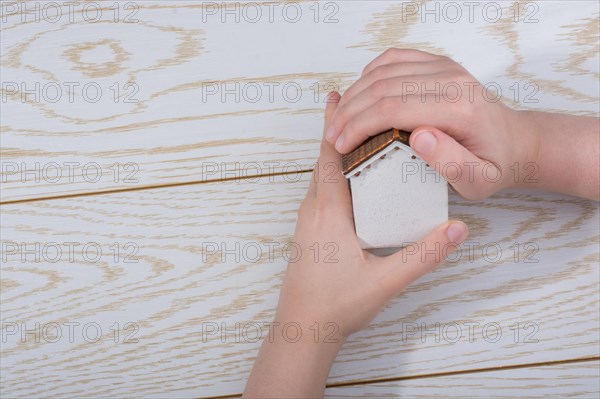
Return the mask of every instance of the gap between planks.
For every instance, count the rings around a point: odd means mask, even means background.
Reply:
[[[359,386],[380,383],[385,383],[408,380],[412,380],[470,374],[490,372],[537,367],[553,366],[560,365],[600,361],[600,356],[580,358],[520,364],[501,366],[471,369],[434,373],[410,375],[406,376],[364,380],[358,380],[331,384],[327,384],[326,388],[333,388],[353,386]],[[241,394],[204,397],[196,399],[220,399],[239,398],[243,395]]]
[[[325,387],[332,388],[359,386],[373,384],[451,376],[490,372],[537,367],[551,366],[600,361],[600,356],[589,357],[530,363],[459,370],[443,372],[411,375],[395,377],[348,381],[344,382],[329,384]],[[237,176],[226,178],[161,184],[119,189],[94,191],[90,192],[41,197],[6,201],[0,202],[0,205],[12,205],[53,200],[130,192],[177,187],[235,181],[244,181],[252,179],[269,177],[284,176],[295,174],[313,173],[313,169],[305,169],[287,172],[278,172],[263,174],[259,174],[241,177]],[[215,399],[240,398],[243,394],[239,394],[216,396],[202,397],[197,399]]]
[[[122,193],[149,190],[179,187],[195,185],[208,184],[235,181],[244,181],[259,178],[266,178],[271,177],[303,174],[308,173],[312,173],[314,169],[303,169],[286,172],[276,172],[264,174],[259,174],[240,177],[238,176],[217,179],[192,181],[176,183],[170,183],[127,188],[107,190],[93,191],[81,193],[59,195],[43,197],[20,199],[16,200],[0,201],[0,205],[12,205],[35,202],[63,199],[101,195]]]

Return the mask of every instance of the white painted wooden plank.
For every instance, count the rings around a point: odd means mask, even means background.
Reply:
[[[453,398],[581,398],[589,399],[600,397],[600,365],[598,361],[580,363],[533,367],[456,375],[360,385],[326,389],[326,398],[430,398],[434,397]]]
[[[1,206],[3,256],[1,270],[2,334],[2,393],[10,397],[195,397],[241,393],[259,344],[254,341],[253,326],[271,321],[286,261],[281,249],[292,237],[298,206],[307,188],[306,176],[296,184],[275,176],[272,181],[216,183]],[[460,260],[446,264],[395,299],[366,331],[356,334],[343,348],[331,372],[329,383],[356,381],[578,358],[599,355],[599,216],[597,203],[565,196],[530,192],[504,192],[482,202],[467,202],[451,195],[450,216],[465,220],[471,228],[470,251],[464,250]],[[61,245],[64,252],[58,262],[50,245],[39,261],[19,249],[32,249],[36,243]],[[212,242],[235,251],[203,258]],[[126,244],[135,243],[137,263],[125,263]],[[133,329],[123,330],[127,322],[140,328],[133,337],[139,342],[124,342]],[[65,249],[70,242],[78,242],[72,263]],[[93,263],[95,242],[102,248],[102,260]],[[278,243],[272,261],[267,257],[269,243]],[[52,323],[59,323],[63,335],[56,340]],[[212,328],[227,328],[225,336],[208,333]],[[38,343],[35,333],[20,334],[24,328],[35,330],[39,322]],[[263,257],[254,263],[256,245],[263,250]],[[85,243],[90,243],[87,260],[81,253]],[[236,260],[236,245],[247,255]],[[122,331],[117,337],[111,327],[117,322]],[[93,342],[98,328],[104,333],[98,342]],[[115,261],[113,251],[117,246],[121,252]],[[514,243],[520,244],[517,262]],[[462,329],[462,337],[455,337],[456,328]],[[73,327],[72,343],[67,322]]]
[[[518,17],[512,2],[476,3],[471,12],[463,5],[458,20],[447,2],[348,1],[344,2],[260,3],[261,17],[256,21],[245,3],[228,3],[234,14],[210,7],[214,2],[186,1],[111,1],[93,3],[85,12],[82,5],[62,8],[57,18],[46,5],[60,2],[3,2],[0,49],[3,87],[0,120],[2,139],[2,201],[189,182],[222,177],[225,169],[253,173],[257,167],[263,172],[310,168],[317,156],[324,96],[332,88],[344,89],[358,77],[363,66],[387,47],[410,47],[445,54],[455,58],[490,88],[499,87],[508,102],[518,101],[513,106],[591,114],[598,113],[598,1],[522,2]],[[85,21],[95,18],[95,5],[103,6],[98,23]],[[25,14],[13,11],[16,4],[31,11]],[[102,96],[94,103],[95,87],[102,89]],[[302,11],[298,22],[293,22],[296,6]],[[501,19],[494,14],[496,5],[502,5]],[[21,90],[34,90],[23,101]],[[237,92],[221,99],[226,88]],[[55,101],[55,91],[63,95]]]

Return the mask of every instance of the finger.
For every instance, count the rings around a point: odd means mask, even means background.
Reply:
[[[378,80],[372,84],[343,104],[341,100],[333,116],[332,122],[327,132],[327,140],[334,143],[345,127],[348,121],[361,112],[372,106],[381,99],[387,97],[397,97],[420,94],[421,92],[421,87],[432,86],[429,81],[439,82],[442,74],[435,74],[425,75],[427,76],[419,75],[393,76],[389,78]]]
[[[427,75],[440,72],[443,67],[442,63],[438,61],[429,61],[425,62],[405,62],[380,65],[359,79],[346,90],[342,96],[339,105],[342,106],[346,103],[354,96],[367,88],[377,81],[394,77],[417,75]]]
[[[330,203],[334,203],[344,212],[351,211],[351,203],[347,181],[342,173],[341,164],[341,156],[335,149],[333,145],[326,140],[324,134],[321,145],[320,155],[317,167],[315,169],[316,191],[318,200]],[[336,108],[340,97],[337,92],[330,97],[330,101],[327,106],[325,114],[325,131],[329,125],[332,116]]]
[[[467,149],[453,138],[438,129],[431,127],[419,127],[412,132],[410,139],[410,146],[419,156],[441,174],[462,197],[474,200],[488,197],[495,189],[495,184],[501,176],[498,166],[489,161],[483,160]]]
[[[380,258],[384,288],[389,297],[395,296],[411,283],[434,269],[445,260],[447,256],[454,252],[466,238],[468,234],[468,227],[462,221],[449,221],[438,227],[419,242],[408,244],[399,252],[384,258]]]
[[[379,66],[386,64],[404,62],[423,62],[437,60],[444,58],[433,54],[413,49],[404,49],[390,48],[377,57],[364,68],[361,76],[364,76]]]
[[[357,114],[347,122],[342,132],[336,141],[335,148],[342,154],[350,152],[363,142],[369,137],[390,129],[395,128],[407,131],[412,131],[417,127],[430,124],[446,130],[453,126],[461,126],[464,122],[458,113],[448,113],[447,105],[433,96],[407,95],[392,97],[385,97],[380,99],[370,107]]]

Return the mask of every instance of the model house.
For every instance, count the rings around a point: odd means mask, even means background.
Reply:
[[[349,182],[351,191],[356,232],[364,249],[381,248],[401,248],[412,242],[417,242],[434,228],[448,219],[448,190],[447,183],[442,176],[418,157],[409,146],[410,133],[393,129],[370,138],[354,151],[343,156],[343,172]]]

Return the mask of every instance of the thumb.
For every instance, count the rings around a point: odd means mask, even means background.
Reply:
[[[324,137],[321,143],[320,157],[319,162],[324,165],[328,162],[341,162],[341,156],[335,149],[333,145],[328,142]],[[324,135],[330,125],[332,116],[337,108],[339,102],[341,98],[339,94],[335,91],[330,93],[327,97],[326,101],[327,103],[325,111],[324,120]]]
[[[454,252],[466,238],[468,234],[468,227],[462,221],[448,221],[435,229],[419,242],[409,243],[399,252],[381,259],[384,277],[382,281],[390,297],[395,296],[411,283],[432,270],[445,260],[447,256]]]
[[[330,173],[330,170],[323,172],[321,169],[329,167],[331,162],[341,162],[341,157],[332,145],[326,145],[328,144],[324,138],[321,143],[320,157],[313,170],[312,177],[310,181],[307,197],[310,197],[316,195],[317,189],[317,182],[322,173]],[[325,132],[331,123],[331,119],[336,109],[341,98],[340,94],[333,90],[326,98],[326,106],[324,116],[324,127],[323,131]]]
[[[335,91],[331,91],[326,98],[326,106],[324,120],[324,130],[326,131],[330,124],[333,115],[341,99],[341,95]]]
[[[501,175],[497,165],[489,161],[483,160],[464,147],[453,138],[440,130],[432,127],[419,127],[413,131],[410,137],[410,146],[418,155],[444,177],[462,197],[473,200],[485,198],[493,193],[496,188],[497,177]]]

